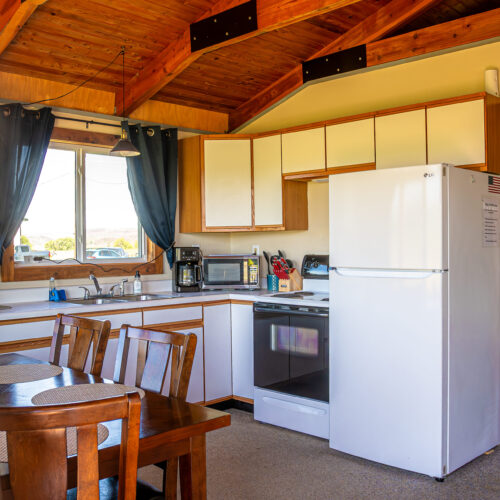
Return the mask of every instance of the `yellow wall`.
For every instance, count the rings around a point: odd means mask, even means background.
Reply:
[[[310,85],[242,129],[240,133],[253,133],[271,130],[403,105],[443,98],[484,91],[484,70],[491,68],[500,68],[500,42],[498,42],[388,67],[369,71],[359,74]]]
[[[311,85],[305,88],[243,129],[241,133],[252,133],[272,130],[397,106],[484,91],[484,70],[490,68],[500,68],[500,42],[446,54]],[[250,251],[252,244],[259,244],[262,250],[275,251],[279,247],[299,265],[304,253],[328,253],[328,184],[309,183],[309,230],[280,233],[232,234],[231,239],[231,252]]]

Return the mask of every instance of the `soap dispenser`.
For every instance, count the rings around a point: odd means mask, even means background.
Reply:
[[[134,294],[138,295],[142,294],[142,283],[139,271],[136,271],[133,287]]]

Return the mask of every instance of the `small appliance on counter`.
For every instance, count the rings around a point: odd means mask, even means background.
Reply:
[[[320,255],[310,254],[304,256],[302,264],[302,270],[301,274],[304,279],[321,279],[328,280],[329,276],[328,272],[329,260],[329,255]]]
[[[201,252],[199,247],[174,247],[174,257],[172,287],[174,292],[197,292],[201,290],[202,277],[201,274]]]
[[[259,255],[249,255],[225,254],[223,255],[214,255],[204,256],[202,260],[203,272],[203,289],[246,289],[251,290],[259,288]]]

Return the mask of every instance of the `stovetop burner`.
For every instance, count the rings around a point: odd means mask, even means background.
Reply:
[[[325,293],[300,290],[300,291],[291,292],[283,293],[283,292],[270,295],[270,297],[276,298],[289,299],[324,301],[328,302],[330,297]]]

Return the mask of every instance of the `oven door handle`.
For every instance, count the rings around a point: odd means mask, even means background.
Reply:
[[[315,317],[328,318],[330,313],[326,312],[312,312],[296,310],[285,310],[265,308],[257,306],[254,307],[254,312],[258,312],[279,313],[285,315],[298,315],[302,316]]]

